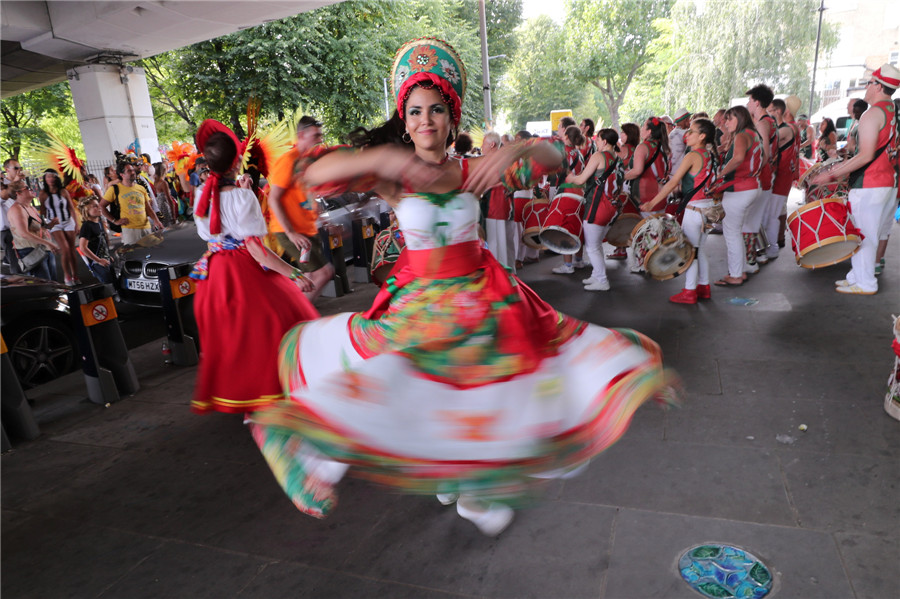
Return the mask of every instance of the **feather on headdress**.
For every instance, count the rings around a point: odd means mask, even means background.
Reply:
[[[181,143],[177,141],[172,141],[172,149],[168,151],[166,155],[169,162],[174,163],[176,172],[180,175],[186,175],[189,170],[193,165],[198,155],[193,145],[188,143]]]
[[[50,142],[46,145],[38,146],[36,149],[41,153],[43,161],[50,168],[57,170],[61,173],[67,174],[80,183],[84,182],[82,171],[84,167],[84,162],[78,157],[73,149],[69,147],[56,135],[50,132],[44,131]]]

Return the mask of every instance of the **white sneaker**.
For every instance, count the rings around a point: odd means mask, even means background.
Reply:
[[[584,289],[590,291],[606,291],[610,289],[610,285],[608,281],[596,281],[591,283],[584,286]]]
[[[438,493],[436,496],[439,501],[442,505],[450,505],[456,502],[459,498],[459,494],[455,493]]]
[[[877,293],[877,291],[867,291],[857,285],[848,285],[846,286],[841,286],[834,288],[837,292],[845,294],[866,295],[873,295]]]
[[[552,269],[552,272],[556,274],[574,274],[574,268],[571,263],[565,263],[565,262],[560,265]]]
[[[512,508],[500,503],[483,501],[470,496],[461,496],[457,503],[457,512],[461,517],[474,523],[482,533],[488,536],[497,536],[510,524],[514,516]]]
[[[767,263],[769,259],[767,255],[763,254],[764,255],[758,255],[756,258],[757,263],[760,264],[767,264]]]
[[[587,285],[596,282],[597,280],[592,277],[588,277],[588,278],[582,280],[582,284],[585,285]]]
[[[834,283],[836,287],[846,287],[851,285],[851,284],[848,280],[844,279],[843,280],[839,280]]]
[[[744,272],[750,274],[754,274],[758,272],[759,270],[759,265],[757,264],[745,264],[744,268]]]

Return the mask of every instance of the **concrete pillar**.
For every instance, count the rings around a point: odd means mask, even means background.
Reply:
[[[68,77],[90,172],[95,166],[111,164],[114,160],[114,150],[125,153],[129,145],[136,143],[140,145],[140,152],[149,154],[154,162],[160,160],[159,146],[146,78],[141,66],[98,64],[78,66],[66,71]]]

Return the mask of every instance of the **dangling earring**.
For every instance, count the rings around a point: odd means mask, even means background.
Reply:
[[[408,132],[409,131],[405,131],[401,138],[404,143],[411,143],[411,138]]]

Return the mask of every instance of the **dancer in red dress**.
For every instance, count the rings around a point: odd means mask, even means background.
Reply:
[[[266,224],[248,178],[243,176],[238,184],[234,179],[244,147],[232,131],[217,121],[207,119],[198,130],[197,141],[207,159],[211,173],[204,186],[196,192],[195,219],[199,236],[208,242],[208,249],[190,276],[198,280],[194,306],[202,352],[191,409],[199,414],[213,411],[240,413],[256,410],[284,397],[277,366],[278,344],[284,334],[297,323],[317,318],[318,313],[303,293],[313,287],[309,280],[262,245],[259,238],[266,235]]]

